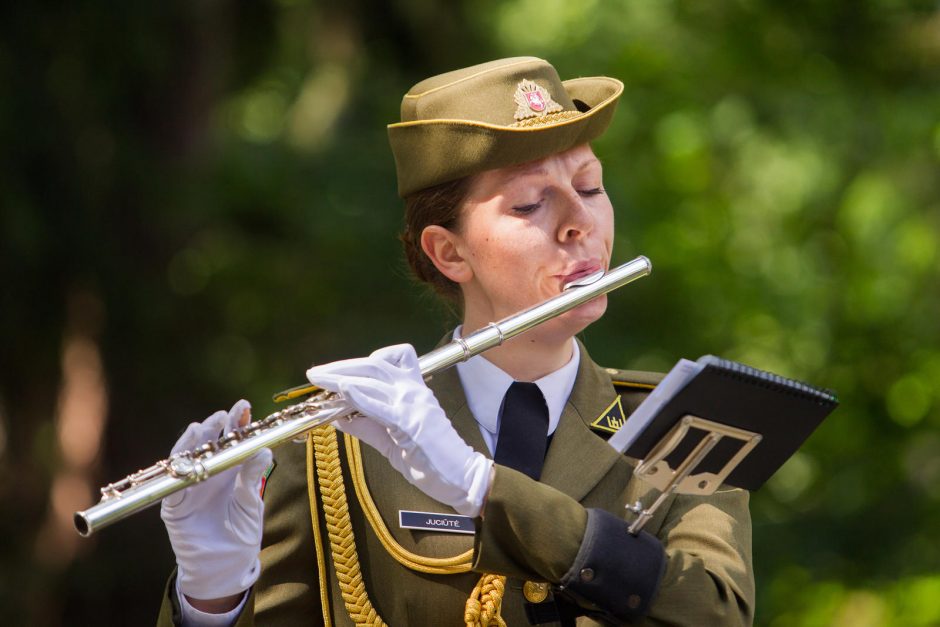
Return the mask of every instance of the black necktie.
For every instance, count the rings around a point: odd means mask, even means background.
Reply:
[[[543,394],[535,383],[523,382],[514,382],[508,389],[503,401],[498,438],[494,458],[495,462],[515,469],[537,480],[541,474],[547,448],[548,410]]]

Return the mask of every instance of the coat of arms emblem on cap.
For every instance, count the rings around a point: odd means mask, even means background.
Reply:
[[[562,106],[553,100],[546,89],[527,79],[523,79],[517,86],[514,96],[514,100],[518,106],[514,115],[515,120],[521,120],[533,117],[538,117],[563,110]]]

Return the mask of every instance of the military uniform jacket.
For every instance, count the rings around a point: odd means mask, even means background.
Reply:
[[[661,565],[652,573],[647,565],[630,563],[634,555],[624,521],[621,528],[601,527],[590,534],[590,507],[628,521],[625,505],[639,500],[648,507],[658,494],[631,474],[637,461],[616,453],[605,441],[623,416],[628,416],[660,379],[662,375],[605,369],[592,362],[584,349],[575,383],[549,447],[540,482],[498,464],[482,517],[475,520],[475,536],[399,528],[398,511],[454,513],[413,487],[374,450],[327,428],[303,445],[286,444],[275,451],[277,464],[267,482],[265,528],[261,557],[262,572],[236,625],[348,625],[380,619],[392,626],[464,625],[465,603],[484,572],[508,575],[501,613],[509,626],[529,625],[524,610],[523,582],[562,583],[593,573],[583,567],[586,552],[622,560],[621,573],[655,581],[630,583],[598,577],[594,600],[644,610],[636,625],[739,625],[752,623],[754,598],[748,492],[724,487],[709,497],[673,495],[643,529],[661,542]],[[428,383],[463,440],[479,451],[490,455],[466,401],[456,368],[435,375]],[[179,621],[172,577],[160,613],[161,626]],[[336,451],[331,457],[317,450],[330,433],[336,433]],[[345,504],[336,502],[336,477],[345,485]],[[577,625],[602,624],[589,617],[580,617]],[[344,507],[349,509],[346,530],[341,522]],[[653,590],[651,599],[640,598],[643,591]]]

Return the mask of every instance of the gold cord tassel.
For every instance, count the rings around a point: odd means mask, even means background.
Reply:
[[[507,627],[500,614],[501,605],[505,589],[506,577],[492,574],[484,574],[474,588],[465,605],[465,622],[467,627]]]

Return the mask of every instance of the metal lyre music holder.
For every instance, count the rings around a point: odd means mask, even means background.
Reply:
[[[658,489],[661,493],[648,509],[644,509],[640,502],[625,507],[638,516],[628,529],[631,534],[636,535],[672,493],[705,496],[713,494],[729,475],[762,439],[761,434],[715,422],[686,413],[650,451],[634,470],[636,477]],[[717,473],[705,472],[692,474],[705,459],[715,446],[725,437],[741,441],[742,445]],[[686,438],[692,428],[706,433],[687,456],[673,470],[666,459]]]

